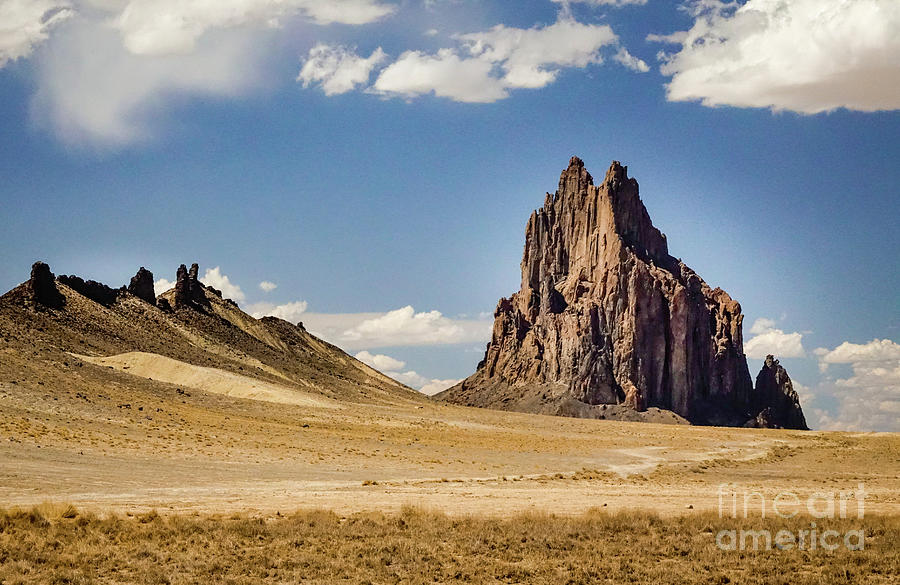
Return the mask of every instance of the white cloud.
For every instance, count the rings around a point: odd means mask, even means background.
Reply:
[[[744,343],[744,352],[748,357],[756,359],[764,359],[767,355],[771,354],[779,358],[789,358],[804,357],[806,353],[802,345],[803,334],[798,332],[786,333],[782,330],[775,328],[775,321],[767,318],[760,318],[755,321],[750,330],[755,336]]]
[[[618,7],[632,5],[646,5],[648,0],[552,0],[554,3],[566,5],[573,4],[586,4],[596,6],[611,6]]]
[[[698,101],[707,106],[758,107],[812,114],[842,108],[864,111],[894,110],[900,107],[900,34],[900,2],[894,0],[749,0],[743,4],[713,0],[696,0],[687,6],[697,18],[692,28],[669,40],[680,41],[681,47],[677,53],[663,56],[662,74],[673,77],[667,87],[667,98],[672,101]],[[666,40],[663,36],[655,35],[652,40]]]
[[[442,49],[435,55],[428,55],[418,51],[407,51],[381,72],[373,86],[372,92],[409,98],[432,93],[439,97],[446,97],[456,101],[474,103],[490,103],[507,97],[508,93],[500,80],[492,76],[493,64],[483,59],[471,58],[461,58],[453,49]]]
[[[31,108],[38,122],[51,129],[65,142],[106,147],[123,145],[152,138],[161,125],[167,105],[173,96],[240,96],[261,85],[263,47],[250,31],[234,31],[200,44],[191,54],[164,56],[140,56],[125,50],[116,32],[100,22],[83,19],[75,19],[49,40],[37,64],[37,91]]]
[[[391,371],[398,371],[405,367],[406,363],[402,361],[383,354],[373,354],[364,350],[355,355],[356,359],[382,372]]]
[[[614,55],[613,59],[627,68],[637,72],[644,73],[649,72],[650,68],[644,61],[630,54],[624,47],[620,47],[619,51]]]
[[[829,364],[838,364],[900,361],[900,345],[888,339],[879,340],[875,339],[865,344],[857,344],[845,342],[832,350],[821,348],[814,351],[822,361]]]
[[[74,14],[71,3],[67,1],[45,0],[1,0],[0,5],[0,69],[10,61],[30,56],[35,47],[47,39],[51,29]]]
[[[278,305],[267,303],[258,303],[248,306],[248,310],[253,317],[258,319],[267,316],[276,317],[295,324],[300,321],[308,307],[307,301],[295,301]]]
[[[112,21],[115,27],[121,32],[125,46],[133,53],[154,55],[190,52],[195,49],[198,39],[209,30],[231,28],[248,25],[278,27],[282,19],[298,15],[319,24],[338,23],[356,25],[372,22],[391,14],[395,7],[372,0],[170,0],[130,0]]]
[[[822,347],[815,351],[823,366],[822,371],[827,371],[828,364],[850,364],[853,373],[848,377],[835,380],[829,379],[815,390],[816,397],[828,398],[837,404],[836,408],[830,409],[819,408],[814,411],[819,418],[819,428],[827,430],[859,430],[900,431],[900,359],[900,345],[888,339],[880,340],[876,339],[865,344],[843,343],[831,351]]]
[[[390,372],[383,372],[388,376],[407,386],[417,389],[422,387],[428,383],[428,379],[414,371],[398,372]]]
[[[297,80],[302,82],[304,88],[314,84],[319,86],[327,96],[342,94],[350,91],[361,85],[368,83],[372,70],[386,59],[386,53],[379,47],[367,58],[360,57],[353,50],[340,46],[332,46],[324,44],[318,44],[309,51],[308,57],[304,63],[298,76]]]
[[[449,379],[445,380],[437,379],[429,379],[412,370],[404,372],[388,371],[383,373],[389,377],[430,396],[442,391],[454,385],[460,381],[456,379]]]
[[[353,344],[371,348],[378,347],[451,344],[486,340],[490,334],[490,323],[455,320],[445,317],[439,311],[416,312],[411,305],[372,318],[366,319],[341,333],[338,342],[342,344]]]
[[[456,379],[452,379],[442,380],[434,379],[419,388],[419,391],[427,395],[431,396],[449,388],[462,380]]]
[[[751,334],[756,335],[764,333],[773,329],[775,329],[776,323],[774,319],[764,318],[757,318],[751,327],[750,332]]]
[[[277,288],[277,284],[269,281],[263,281],[258,284],[260,289],[266,293],[269,293]]]
[[[198,280],[206,285],[221,290],[223,298],[228,298],[238,302],[244,302],[245,296],[240,287],[232,283],[227,275],[222,274],[219,265],[211,269],[207,269],[203,277]]]
[[[306,313],[303,318],[306,328],[313,334],[339,346],[348,351],[357,351],[385,347],[438,345],[460,343],[484,343],[491,337],[492,319],[449,319],[438,312],[416,313],[411,306],[386,313],[347,313],[343,314],[321,313]]]
[[[431,55],[418,51],[407,51],[380,73],[371,91],[384,95],[410,98],[431,93],[462,102],[489,103],[508,97],[510,88],[541,88],[555,81],[562,68],[581,67],[604,62],[600,51],[603,47],[617,44],[619,40],[608,25],[583,24],[563,14],[553,25],[523,29],[498,25],[486,31],[455,35],[460,47],[442,49]]]
[[[427,395],[433,395],[454,385],[461,380],[455,379],[429,379],[413,370],[401,371],[407,364],[403,361],[381,354],[373,354],[367,351],[361,351],[354,356],[364,363],[380,371],[389,377],[410,387],[414,388]]]
[[[29,54],[35,44],[47,39],[37,63],[37,89],[31,109],[38,123],[54,131],[65,142],[102,147],[114,147],[150,139],[160,130],[167,108],[186,96],[238,97],[268,85],[275,69],[266,61],[276,44],[271,41],[275,29],[302,21],[356,25],[372,22],[394,12],[397,6],[373,0],[82,0],[77,4],[84,9],[74,18],[68,2],[1,0],[0,5],[0,63]],[[66,18],[66,23],[47,38],[49,29]]]
[[[164,278],[160,278],[154,282],[154,293],[158,296],[171,289],[175,287],[175,282],[168,280]]]
[[[485,32],[465,34],[457,36],[466,46],[470,54],[500,65],[505,72],[503,80],[508,87],[531,88],[543,87],[555,80],[560,67],[582,67],[603,61],[599,51],[602,47],[617,43],[617,37],[609,26],[584,24],[569,18],[560,17],[553,25],[528,29],[510,28],[500,24]]]

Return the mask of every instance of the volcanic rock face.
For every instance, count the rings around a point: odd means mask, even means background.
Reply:
[[[60,275],[57,279],[59,282],[71,288],[86,297],[104,306],[111,306],[117,299],[121,291],[112,288],[102,283],[92,280],[87,281],[75,275]]]
[[[154,281],[152,272],[148,271],[142,266],[133,278],[132,277],[127,288],[128,292],[141,299],[151,304],[156,304],[156,297],[154,287]]]
[[[177,270],[174,298],[174,308],[176,309],[208,305],[208,301],[205,294],[203,285],[199,282],[198,277],[199,267],[197,263],[193,263],[189,271],[183,263]]]
[[[627,168],[614,161],[600,184],[596,185],[580,159],[572,158],[554,195],[547,194],[543,207],[532,214],[527,223],[520,290],[497,304],[491,342],[475,374],[438,396],[445,400],[462,404],[544,412],[569,412],[576,405],[622,404],[641,412],[653,406],[674,412],[695,424],[741,425],[759,413],[761,402],[755,398],[743,349],[741,306],[723,290],[710,287],[684,263],[668,254],[666,237],[653,225],[638,193],[638,183],[627,176]]]
[[[32,301],[37,304],[52,308],[62,308],[65,303],[65,299],[59,291],[57,287],[55,278],[48,265],[43,262],[35,262],[32,267],[30,279],[26,283]]]
[[[777,428],[808,429],[800,404],[798,396],[786,371],[772,355],[768,355],[756,379],[756,397],[757,403],[761,410],[755,419],[747,423],[747,426],[753,426]]]

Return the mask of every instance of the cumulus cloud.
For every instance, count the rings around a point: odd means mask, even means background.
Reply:
[[[458,383],[461,380],[451,379],[444,380],[438,379],[429,379],[419,374],[415,371],[397,372],[383,372],[389,377],[405,385],[418,390],[424,394],[429,395],[434,395]]]
[[[871,363],[900,361],[900,345],[888,339],[880,340],[876,339],[864,344],[857,344],[845,342],[833,349],[819,348],[815,350],[821,361],[828,364],[838,364]]]
[[[374,93],[392,96],[400,96],[409,98],[432,93],[439,97],[446,97],[456,101],[472,103],[489,103],[508,97],[508,92],[500,80],[492,76],[493,64],[483,59],[471,58],[461,58],[453,49],[443,49],[433,56],[417,51],[407,51],[381,72],[372,88]]]
[[[900,344],[888,339],[880,340],[876,339],[864,344],[845,342],[831,350],[820,348],[815,351],[827,372],[827,366],[833,364],[850,364],[852,375],[834,380],[830,378],[816,389],[815,395],[829,398],[838,405],[833,409],[815,409],[815,413],[819,418],[819,428],[827,430],[874,430],[900,432]]]
[[[900,107],[900,34],[900,3],[893,0],[749,0],[744,3],[713,0],[694,0],[686,5],[696,19],[692,29],[667,36],[655,35],[650,39],[680,43],[681,49],[673,54],[663,54],[662,73],[671,77],[666,95],[670,101],[700,101],[703,105],[769,108],[812,114],[843,108],[864,111],[894,110]]]
[[[376,66],[385,60],[387,56],[379,46],[368,58],[359,57],[352,49],[341,46],[332,46],[325,44],[318,44],[310,50],[307,58],[302,67],[297,79],[302,82],[304,88],[314,85],[318,85],[326,95],[330,96],[346,93],[360,85],[367,84],[372,71]]]
[[[430,396],[434,395],[453,386],[462,380],[456,379],[445,379],[447,380],[432,379],[431,381],[419,388],[419,391]]]
[[[503,80],[509,87],[535,88],[544,86],[554,81],[561,67],[582,67],[603,61],[598,49],[616,42],[617,38],[609,26],[584,24],[569,18],[559,18],[553,25],[528,29],[511,28],[500,24],[485,32],[458,35],[458,39],[463,42],[471,55],[499,64],[505,72]]]
[[[204,276],[199,279],[203,284],[221,290],[223,298],[228,298],[238,302],[242,302],[246,299],[245,295],[239,286],[231,282],[228,276],[222,273],[220,267],[218,266],[206,270]]]
[[[406,366],[405,362],[383,354],[373,354],[364,350],[354,355],[357,359],[381,372],[395,380],[410,387],[414,388],[427,395],[432,395],[444,390],[456,384],[460,380],[452,379],[429,379],[413,370],[400,371]]]
[[[35,47],[47,39],[51,29],[74,14],[71,3],[67,1],[45,0],[2,0],[0,4],[0,69],[10,61],[30,56]]]
[[[455,35],[460,47],[440,49],[435,55],[412,50],[404,53],[393,63],[381,71],[371,91],[384,95],[410,98],[431,93],[457,101],[488,103],[508,97],[510,88],[540,88],[554,82],[563,68],[580,68],[603,62],[601,48],[618,44],[618,38],[608,25],[584,24],[562,14],[553,25],[523,29],[498,25],[486,31]]]
[[[259,319],[267,316],[276,317],[295,324],[300,321],[308,307],[307,301],[295,301],[277,305],[266,303],[257,303],[247,307],[252,317]]]
[[[798,332],[786,333],[782,330],[775,328],[775,320],[764,318],[758,318],[752,326],[749,332],[755,336],[744,343],[744,352],[748,357],[756,359],[764,359],[767,355],[772,354],[779,358],[789,358],[804,357],[806,353],[802,345],[803,334]]]
[[[411,305],[364,320],[340,333],[338,341],[341,345],[348,344],[371,348],[378,347],[432,345],[451,344],[486,340],[490,334],[490,322],[453,320],[444,316],[438,311],[416,312]]]
[[[268,281],[261,281],[258,286],[263,292],[268,293],[276,289],[278,284]]]
[[[170,281],[164,278],[160,278],[154,282],[154,293],[158,296],[170,290],[175,287],[175,282]]]
[[[406,363],[386,355],[380,354],[373,354],[364,350],[355,355],[356,359],[382,372],[391,371],[398,371],[405,367]]]

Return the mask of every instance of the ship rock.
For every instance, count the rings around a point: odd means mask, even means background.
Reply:
[[[437,396],[441,400],[464,405],[592,418],[611,418],[731,426],[758,426],[805,429],[806,424],[796,395],[782,367],[776,379],[761,372],[762,387],[754,388],[743,349],[741,305],[720,288],[712,288],[682,261],[670,255],[665,235],[654,226],[639,196],[638,183],[619,162],[614,162],[598,185],[579,158],[573,157],[561,176],[556,194],[547,194],[542,208],[533,213],[527,223],[520,290],[497,304],[491,340],[475,374]],[[762,366],[768,372],[774,362]]]

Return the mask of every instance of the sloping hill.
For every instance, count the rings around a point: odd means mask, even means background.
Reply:
[[[34,267],[31,279],[0,297],[0,378],[11,384],[46,385],[71,389],[92,389],[108,385],[112,368],[117,385],[169,384],[252,399],[325,406],[338,402],[387,404],[425,401],[423,396],[354,359],[336,347],[312,335],[302,327],[277,318],[256,319],[241,310],[233,301],[223,299],[221,293],[196,281],[196,264],[190,274],[181,267],[177,287],[160,296],[155,304],[125,289],[114,289],[75,277],[54,278],[47,267],[39,263]],[[190,299],[179,298],[180,288],[190,289]]]

